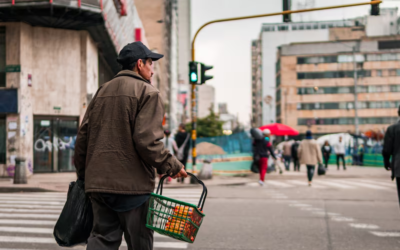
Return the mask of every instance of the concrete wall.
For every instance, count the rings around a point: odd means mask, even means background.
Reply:
[[[90,98],[98,89],[98,52],[97,47],[86,31],[77,31],[37,27],[22,23],[0,23],[0,26],[6,26],[6,65],[21,65],[21,72],[6,74],[6,88],[18,88],[19,100],[19,114],[7,114],[7,162],[6,166],[10,169],[14,167],[16,155],[26,157],[26,164],[30,174],[33,169],[33,119],[35,115],[56,116],[70,116],[82,118],[86,110]],[[16,129],[9,127],[10,123],[18,125]],[[32,81],[30,86],[28,82],[29,77]],[[59,106],[60,110],[54,109]]]

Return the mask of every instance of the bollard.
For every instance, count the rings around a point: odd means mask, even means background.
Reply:
[[[16,164],[14,174],[14,184],[27,184],[27,179],[25,161],[27,160],[23,157],[16,157],[15,162],[16,160]]]

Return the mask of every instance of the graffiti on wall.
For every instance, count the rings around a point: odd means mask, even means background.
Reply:
[[[54,149],[55,153],[59,150],[63,151],[64,150],[70,149],[74,149],[76,136],[70,137],[64,137],[64,140],[60,138],[56,137],[55,138],[54,143],[53,143],[49,140],[44,139],[40,138],[35,141],[34,146],[34,150],[38,152],[45,152],[46,150],[50,152]]]

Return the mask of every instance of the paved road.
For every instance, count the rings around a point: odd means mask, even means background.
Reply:
[[[210,187],[205,209],[206,217],[194,244],[188,244],[157,235],[155,239],[155,249],[194,249],[198,250],[259,249],[355,250],[400,249],[400,212],[394,183],[389,180],[389,174],[380,169],[353,169],[344,171],[329,170],[328,176],[316,177],[312,187],[308,187],[305,173],[268,174],[265,187],[258,186],[254,175],[254,182],[241,186]],[[0,195],[0,250],[25,250],[38,249],[45,250],[62,249],[55,245],[51,235],[54,224],[65,200],[65,193],[38,193],[4,194]],[[201,189],[166,189],[164,195],[193,203],[197,203]]]
[[[308,187],[305,173],[290,173],[268,175],[265,187],[260,187],[256,181],[245,186],[227,187],[214,188],[210,190],[211,195],[206,204],[205,211],[207,215],[195,244],[188,249],[207,250],[216,249],[220,250],[235,249],[296,249],[319,250],[323,249],[332,250],[375,250],[380,249],[389,250],[400,249],[400,210],[394,183],[390,181],[389,174],[382,169],[368,169],[358,170],[354,168],[345,172],[333,169],[328,172],[328,176],[315,177],[313,187]]]
[[[57,246],[52,236],[54,226],[64,204],[66,199],[66,193],[59,193],[46,192],[42,193],[0,193],[0,250],[27,250],[36,249],[45,250],[66,249]],[[164,189],[163,195],[180,200],[197,204],[202,190],[189,188],[190,189]],[[182,242],[157,234],[155,234],[154,250],[187,249],[189,244]],[[127,250],[126,243],[124,240],[120,249]],[[73,249],[85,249],[85,247],[78,247]]]

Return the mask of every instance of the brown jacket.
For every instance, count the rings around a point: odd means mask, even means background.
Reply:
[[[322,156],[320,148],[316,140],[312,139],[304,139],[300,144],[298,150],[298,154],[300,162],[300,164],[311,165],[317,165],[318,163],[322,163]]]
[[[75,148],[75,165],[78,177],[85,180],[85,192],[95,192],[129,194],[145,194],[153,192],[155,184],[155,167],[160,174],[176,175],[182,167],[181,163],[166,149],[160,141],[163,137],[163,130],[162,123],[164,115],[164,106],[159,91],[146,80],[133,71],[123,70],[115,78],[101,86],[88,107],[77,136]],[[120,76],[122,74],[128,76]]]

